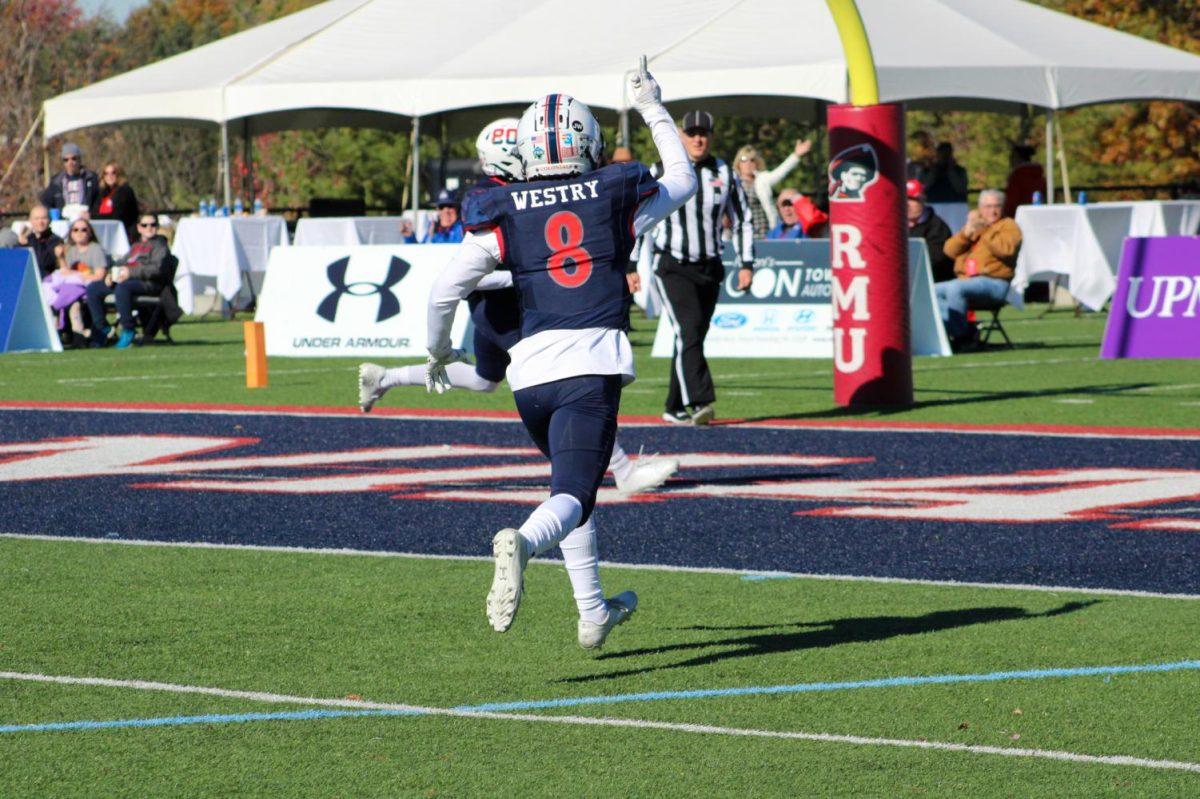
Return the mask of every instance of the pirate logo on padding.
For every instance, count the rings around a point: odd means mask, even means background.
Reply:
[[[860,144],[837,153],[831,162],[829,169],[829,192],[830,200],[860,202],[864,200],[867,188],[875,183],[879,176],[878,159],[872,146],[868,144]]]
[[[391,289],[401,282],[412,267],[408,262],[392,255],[385,281],[378,283],[364,281],[346,282],[346,272],[351,258],[345,257],[331,263],[327,266],[327,277],[333,289],[320,303],[316,311],[317,315],[334,323],[341,298],[345,295],[361,297],[379,294],[379,303],[376,322],[382,322],[399,314],[401,309],[400,301]]]

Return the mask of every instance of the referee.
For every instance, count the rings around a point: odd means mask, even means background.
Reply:
[[[654,275],[666,317],[674,330],[675,341],[670,380],[663,420],[682,425],[706,425],[714,419],[715,390],[703,348],[725,273],[721,258],[723,217],[731,221],[733,243],[740,263],[737,279],[737,289],[746,289],[751,282],[753,262],[753,230],[750,206],[739,179],[727,163],[710,155],[714,117],[706,111],[689,111],[683,116],[682,139],[700,184],[696,194],[655,228],[653,241],[656,265]]]

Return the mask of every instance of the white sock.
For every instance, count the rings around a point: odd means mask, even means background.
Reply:
[[[593,515],[586,523],[573,530],[559,543],[581,620],[600,624],[608,619],[608,607],[599,581],[597,537]]]
[[[452,387],[483,393],[491,393],[499,384],[479,377],[473,365],[462,363],[453,363],[446,366],[447,376]],[[387,369],[381,381],[381,387],[388,389],[398,386],[425,386],[425,366],[420,364],[411,366]]]
[[[582,513],[582,506],[577,499],[567,494],[558,494],[552,496],[536,508],[519,528],[519,533],[526,543],[531,556],[541,554],[553,548],[571,531],[578,526]]]
[[[617,479],[624,480],[633,472],[635,465],[620,445],[619,441],[614,440],[612,455],[609,464],[609,469]]]

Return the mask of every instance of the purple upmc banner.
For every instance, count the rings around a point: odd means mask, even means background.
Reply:
[[[1101,358],[1200,358],[1200,237],[1182,237],[1127,238],[1124,243],[1118,278],[1101,352]]]

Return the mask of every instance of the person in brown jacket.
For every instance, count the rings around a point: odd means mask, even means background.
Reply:
[[[1020,229],[1012,219],[1001,217],[1006,196],[999,190],[985,190],[980,195],[977,209],[972,211],[962,229],[948,239],[943,247],[945,255],[953,259],[956,279],[937,283],[935,289],[946,330],[957,350],[974,343],[976,330],[968,324],[967,311],[971,302],[1003,302],[1007,295],[1022,238]]]

